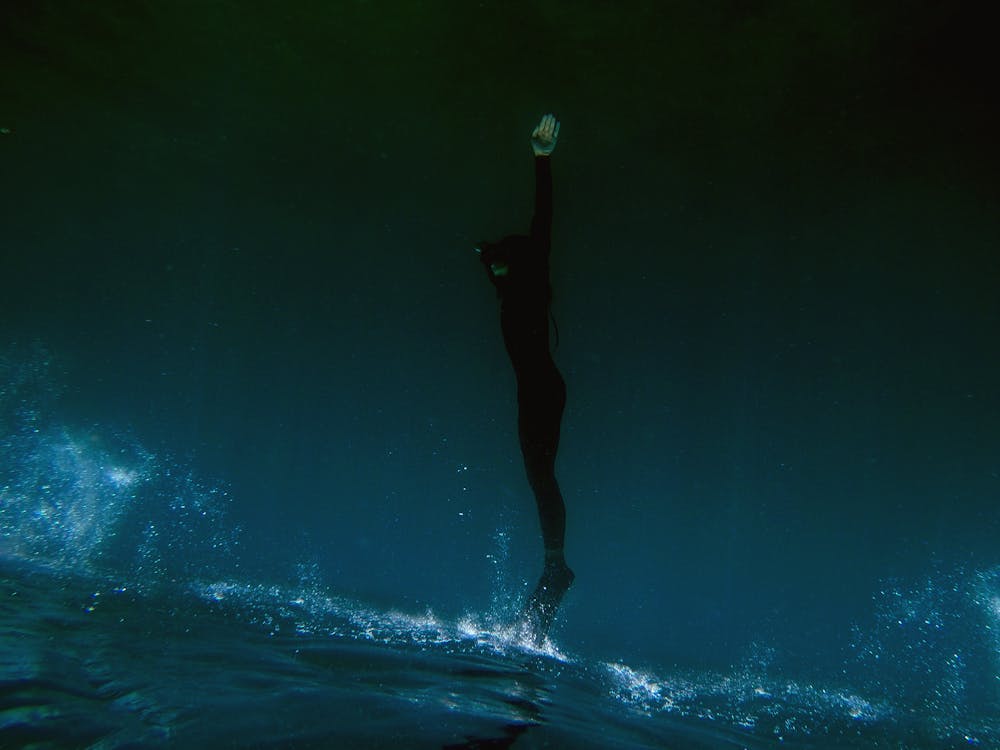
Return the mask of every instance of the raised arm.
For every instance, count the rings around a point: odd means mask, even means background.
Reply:
[[[531,234],[534,239],[543,243],[548,251],[551,230],[552,216],[552,179],[549,158],[556,145],[560,128],[560,124],[552,114],[544,115],[531,134],[531,144],[535,159],[535,175],[536,181],[535,208],[531,226]]]

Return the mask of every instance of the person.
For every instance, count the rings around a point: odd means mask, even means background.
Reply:
[[[544,545],[544,568],[537,585],[524,607],[524,623],[538,642],[542,642],[550,629],[560,604],[575,577],[565,561],[564,546],[566,517],[564,501],[555,474],[555,463],[566,396],[565,382],[555,364],[550,350],[549,323],[551,292],[549,265],[552,217],[552,182],[550,158],[558,139],[560,124],[552,114],[546,114],[533,130],[530,141],[534,156],[535,183],[535,206],[529,235],[508,235],[496,243],[480,242],[476,249],[500,300],[500,321],[504,343],[516,376],[518,412],[518,434],[527,477],[536,501]]]

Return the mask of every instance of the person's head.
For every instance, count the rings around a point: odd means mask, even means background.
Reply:
[[[490,272],[493,276],[506,276],[509,271],[508,261],[506,255],[503,251],[503,243],[492,243],[483,241],[478,243],[475,248],[476,252],[480,254],[481,261],[489,268]]]
[[[477,243],[475,249],[480,255],[480,259],[489,270],[492,276],[497,277],[505,276],[509,273],[511,264],[527,238],[519,235],[510,235],[505,237],[498,243],[484,241]]]

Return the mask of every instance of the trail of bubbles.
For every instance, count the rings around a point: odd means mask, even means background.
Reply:
[[[455,623],[442,618],[429,609],[422,614],[413,614],[395,610],[380,610],[348,598],[334,595],[313,586],[293,587],[226,580],[194,582],[190,590],[202,600],[230,607],[251,622],[265,627],[272,636],[283,633],[353,639],[391,645],[439,646],[461,648],[479,648],[501,656],[517,653],[545,657],[567,663],[572,660],[560,651],[550,639],[539,645],[515,623],[501,624],[484,624],[476,615],[466,614]]]
[[[704,673],[658,675],[634,669],[622,663],[607,662],[602,665],[610,679],[612,696],[637,710],[650,715],[663,713],[685,718],[695,718],[736,728],[781,741],[837,734],[843,737],[855,735],[891,718],[893,711],[887,704],[875,702],[846,689],[829,689],[798,681],[745,673],[732,675]]]

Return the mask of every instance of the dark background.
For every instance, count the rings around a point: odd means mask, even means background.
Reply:
[[[291,3],[18,1],[0,4],[0,332],[4,345],[39,341],[53,354],[66,385],[60,412],[68,422],[132,430],[152,451],[168,453],[231,488],[230,522],[244,527],[244,565],[279,580],[308,563],[331,590],[410,610],[485,611],[496,593],[516,593],[539,572],[541,543],[517,447],[513,378],[500,340],[495,297],[472,252],[472,242],[527,228],[533,195],[528,134],[543,112],[556,112],[563,126],[555,156],[554,311],[562,338],[556,356],[570,389],[558,469],[569,510],[567,554],[578,575],[558,638],[570,648],[661,663],[731,663],[764,646],[803,664],[833,664],[887,580],[914,581],[937,570],[984,569],[1000,563],[1000,483],[998,150],[993,21],[962,2],[303,2]]]

